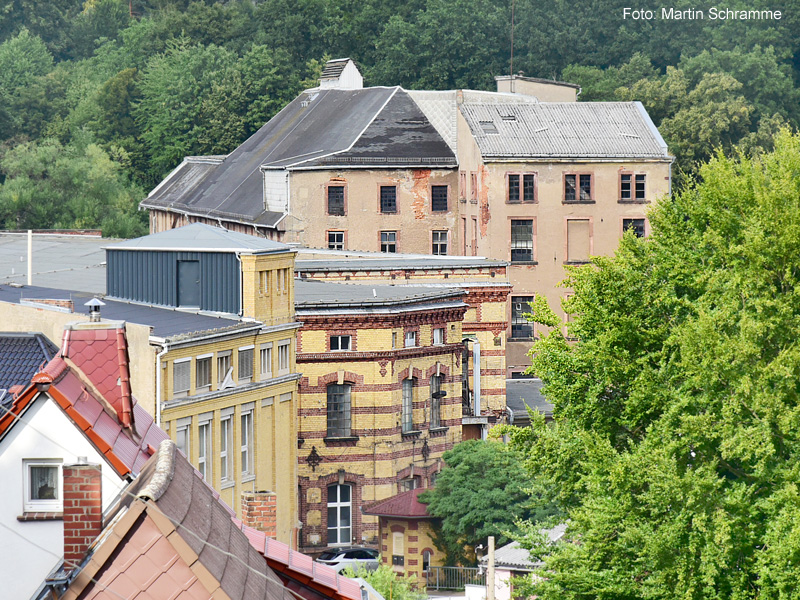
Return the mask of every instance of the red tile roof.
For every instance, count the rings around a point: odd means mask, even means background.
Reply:
[[[127,347],[123,329],[114,329],[85,331],[67,330],[61,352],[50,361],[41,372],[33,376],[31,385],[15,399],[8,412],[0,417],[0,438],[8,430],[37,396],[41,387],[62,408],[70,420],[80,429],[120,476],[137,475],[160,442],[168,438],[167,434],[154,424],[153,418],[130,395],[123,383],[129,380],[127,363],[119,364],[123,357],[127,362]],[[129,426],[123,425],[127,404]],[[66,348],[67,358],[62,355]]]
[[[423,519],[427,519],[434,518],[427,514],[427,506],[418,500],[418,496],[428,490],[421,488],[416,489],[401,493],[384,500],[373,503],[363,508],[362,512],[369,515]]]

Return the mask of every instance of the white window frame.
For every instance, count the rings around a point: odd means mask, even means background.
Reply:
[[[353,486],[348,484],[333,484],[328,486],[327,516],[331,515],[329,510],[334,509],[336,513],[337,521],[332,527],[330,522],[327,523],[328,543],[329,546],[347,546],[352,544],[353,520]],[[349,488],[349,500],[345,501],[340,501],[342,488]],[[345,510],[350,524],[347,526],[340,525]],[[331,501],[331,489],[336,489],[336,500]],[[332,541],[331,532],[333,532],[337,541]]]
[[[434,394],[441,391],[443,376],[434,374],[430,378],[430,392],[431,396],[430,417],[430,428],[435,429],[441,427],[441,398],[435,397]]]
[[[255,476],[255,458],[253,450],[254,412],[254,405],[251,403],[243,406],[240,414],[241,434],[240,446],[241,454],[241,470],[243,479],[249,476]]]
[[[414,386],[414,379],[409,377],[402,381],[402,393],[401,416],[401,429],[402,433],[408,433],[414,431],[413,412]]]
[[[198,470],[202,475],[206,482],[213,483],[212,476],[213,471],[212,468],[213,445],[212,441],[213,429],[213,416],[209,414],[205,415],[200,415],[198,427]]]
[[[217,366],[217,385],[221,386],[228,372],[232,366],[232,350],[219,351],[216,356]],[[226,367],[222,368],[224,363]]]
[[[213,353],[196,356],[195,367],[195,389],[196,393],[207,391],[211,389],[213,364]],[[200,370],[200,361],[203,361],[208,359],[208,383],[205,385],[199,385],[198,377]]]
[[[238,348],[237,364],[238,383],[247,383],[253,381],[254,365],[254,345],[250,345]],[[249,352],[249,376],[246,371],[243,374],[243,365],[246,365],[248,361],[243,361],[243,355],[247,356]]]
[[[432,345],[444,345],[445,341],[445,328],[442,327],[438,328],[434,328],[432,334]]]
[[[417,331],[407,331],[404,335],[404,347],[408,348],[417,346]]]
[[[173,397],[184,397],[189,395],[191,384],[191,365],[192,357],[177,359],[173,361]],[[187,370],[185,374],[181,373],[181,379],[185,379],[185,387],[178,387],[179,380],[178,377],[178,372],[179,368],[183,371],[184,365]]]
[[[232,458],[233,442],[233,408],[222,411],[220,419],[220,441],[219,452],[220,480],[221,484],[229,483],[234,481]]]
[[[289,374],[291,365],[290,355],[291,353],[291,340],[283,340],[278,343],[278,376]]]
[[[176,435],[175,442],[178,449],[182,451],[187,458],[190,456],[191,448],[191,431],[192,417],[185,417],[177,420],[175,428]],[[183,434],[183,444],[180,443],[180,438]]]
[[[352,348],[352,335],[330,335],[330,351],[350,351]],[[347,342],[344,345],[343,342]],[[338,347],[333,347],[336,345]]]
[[[260,372],[261,380],[270,379],[273,375],[273,343],[271,342],[260,345],[260,353],[259,357],[260,363]]]
[[[63,509],[63,488],[62,459],[40,459],[23,459],[23,512],[61,512]],[[32,467],[50,468],[54,469],[56,475],[55,480],[56,484],[55,488],[56,494],[54,499],[34,499],[32,496],[32,480],[31,469]]]

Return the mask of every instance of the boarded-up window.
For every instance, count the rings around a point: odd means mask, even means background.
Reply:
[[[567,221],[567,262],[585,262],[589,260],[590,252],[590,223],[589,219],[571,219]]]

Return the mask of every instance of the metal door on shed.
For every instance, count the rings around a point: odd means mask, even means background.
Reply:
[[[188,260],[186,261],[178,261],[177,266],[178,302],[178,306],[187,307],[200,307],[200,262],[195,260]]]

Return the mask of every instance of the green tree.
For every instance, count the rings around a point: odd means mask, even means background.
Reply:
[[[343,571],[347,577],[356,577],[364,579],[386,600],[422,600],[426,598],[425,594],[417,591],[418,582],[416,576],[402,577],[388,564],[381,564],[375,571],[369,571],[363,566],[359,566],[358,572],[354,572],[350,566]]]
[[[661,201],[650,213],[652,235],[643,241],[627,233],[617,254],[570,272],[567,283],[575,292],[566,307],[574,316],[568,327],[577,344],[568,344],[559,326],[534,347],[532,368],[546,382],[545,392],[555,405],[556,426],[517,432],[511,444],[526,453],[526,465],[539,480],[559,485],[556,496],[568,512],[573,543],[557,545],[546,559],[547,577],[535,586],[540,598],[728,599],[796,597],[796,581],[800,580],[797,479],[800,454],[800,370],[800,265],[800,137],[783,130],[774,140],[774,151],[756,156],[718,154],[699,170],[699,179],[669,201]],[[533,306],[534,317],[552,323],[553,313],[542,304]]]
[[[500,442],[468,440],[459,444],[443,455],[447,467],[439,474],[434,489],[419,496],[421,501],[428,504],[428,514],[441,519],[441,526],[436,533],[435,544],[446,553],[448,564],[474,564],[474,547],[491,535],[496,536],[499,544],[507,541],[507,533],[515,528],[515,523],[521,519],[539,520],[551,514],[551,507],[543,503],[536,494],[531,493],[531,483],[522,471],[519,454]]]

